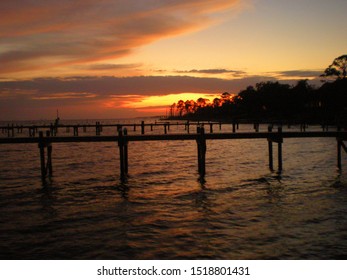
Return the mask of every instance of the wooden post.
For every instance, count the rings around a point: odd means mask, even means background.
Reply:
[[[220,120],[219,125],[219,130],[223,129],[222,128],[222,122]]]
[[[46,142],[47,150],[47,159],[46,174],[48,170],[48,175],[51,177],[53,173],[52,166],[52,144],[50,142]],[[51,137],[50,136],[50,132],[48,130],[46,133],[47,138]]]
[[[342,168],[342,162],[341,158],[342,160],[341,154],[342,142],[341,144],[342,140],[341,139],[337,139],[337,166],[340,171]]]
[[[268,138],[268,142],[269,158],[269,168],[272,172],[274,170],[273,167],[273,145],[271,140],[269,139]]]
[[[39,143],[38,145],[40,153],[40,157],[41,173],[41,178],[44,182],[46,175],[45,156],[44,147],[45,149],[45,144],[44,140],[43,133],[41,130],[39,133]]]
[[[200,177],[204,177],[206,172],[205,168],[206,150],[206,141],[205,136],[204,127],[197,127],[197,140],[196,138],[197,143],[198,161],[198,170]]]
[[[100,130],[101,132],[100,127],[100,122],[96,122],[95,129],[96,127],[96,135],[99,136],[100,134]]]
[[[236,131],[236,124],[233,120],[232,127],[232,132],[235,133]]]
[[[259,132],[259,123],[254,123],[254,126],[255,132]]]
[[[273,170],[273,143],[270,137],[268,139],[268,143],[269,159],[269,168],[272,172]],[[270,125],[268,128],[268,132],[272,132],[272,128]]]
[[[167,126],[168,125],[164,124],[164,134],[167,134]]]
[[[128,173],[128,142],[125,138],[124,141],[124,147],[123,145],[124,151],[124,172],[127,177]],[[123,133],[124,137],[126,138],[127,134],[127,130],[128,129],[124,128]]]
[[[197,146],[197,150],[198,166],[198,172],[200,176],[201,173],[201,160],[200,162],[201,155],[200,140],[200,128],[201,127],[197,126],[197,140],[196,138]]]
[[[278,143],[278,171],[281,172],[282,170],[283,165],[282,164],[282,144],[283,140],[282,135],[282,127],[278,127],[278,132],[279,136]]]
[[[55,137],[58,133],[58,131],[59,125],[57,124],[55,124],[54,129],[54,135]]]
[[[118,143],[119,149],[120,167],[120,178],[123,182],[126,178],[125,169],[124,152],[124,140],[122,130],[118,130]]]
[[[210,133],[213,133],[213,123],[208,124],[210,125]]]
[[[281,172],[283,168],[282,161],[282,144],[280,141],[278,144],[278,171],[280,171]]]
[[[145,125],[143,120],[141,123],[141,134],[144,135],[145,133]]]
[[[50,125],[50,135],[54,135],[54,127],[52,122]]]

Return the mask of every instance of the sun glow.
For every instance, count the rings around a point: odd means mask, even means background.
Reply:
[[[187,100],[197,100],[198,98],[202,98],[209,99],[211,102],[214,98],[219,97],[219,94],[194,93],[182,93],[178,94],[172,94],[160,96],[151,96],[145,97],[141,99],[132,101],[130,100],[123,103],[122,107],[129,108],[134,108],[136,109],[154,107],[152,108],[159,107],[166,107],[178,102],[180,100],[186,101]]]

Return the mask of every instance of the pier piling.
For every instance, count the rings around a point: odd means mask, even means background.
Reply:
[[[46,131],[46,138],[44,138],[44,135],[42,131],[39,131],[39,135],[38,144],[40,155],[41,176],[42,181],[45,181],[47,174],[51,177],[53,173],[52,162],[52,145],[50,141],[49,140],[50,135],[50,131]],[[45,153],[45,148],[47,148],[47,160],[46,162]]]
[[[283,141],[282,132],[282,127],[278,127],[278,135],[279,133],[278,138],[278,171],[281,172],[283,168],[282,159],[282,145]]]
[[[337,166],[340,171],[342,169],[341,152],[342,148],[341,150],[342,145],[341,142],[343,142],[339,139],[337,139]]]
[[[46,141],[47,153],[47,161],[46,170],[46,174],[47,176],[47,171],[50,178],[53,174],[52,165],[52,144],[48,141]],[[48,131],[46,132],[47,140],[50,136],[50,132]],[[56,134],[54,131],[54,135]]]
[[[342,138],[337,138],[337,166],[340,171],[342,168],[342,148],[346,154],[347,152],[347,147],[345,143],[344,143]]]
[[[73,128],[74,130],[74,136],[78,136],[78,129],[79,127],[78,126],[74,126]]]
[[[206,172],[205,166],[206,152],[206,141],[204,127],[200,126],[202,127],[197,127],[197,140],[196,138],[197,143],[198,161],[198,170],[200,177],[204,177]]]
[[[124,129],[124,135],[122,129],[119,129],[118,132],[118,144],[119,148],[120,168],[120,177],[121,181],[125,181],[127,177],[128,169],[128,153],[127,142],[125,138],[126,135],[127,137],[127,131],[128,130]]]
[[[235,133],[236,131],[236,124],[234,121],[232,124],[232,132]]]
[[[275,135],[268,137],[268,143],[269,163],[269,168],[272,172],[274,170],[273,161],[273,142],[277,143],[278,145],[278,171],[281,172],[283,168],[282,149],[283,138],[282,131],[282,127],[278,127],[278,131],[277,135]],[[268,129],[268,133],[271,133],[272,131],[272,126],[269,126]]]
[[[274,170],[273,167],[273,140],[272,142],[271,138],[266,139],[268,140],[268,144],[269,160],[269,168],[272,172]],[[268,126],[268,132],[272,132],[272,126]]]
[[[128,174],[128,142],[125,138],[124,141],[124,147],[123,145],[124,151],[124,170],[126,177]],[[123,133],[123,134],[126,139],[127,134],[127,130],[128,129],[124,128]]]
[[[143,120],[141,123],[141,134],[144,135],[145,133],[145,124]]]
[[[44,181],[46,177],[46,173],[45,158],[45,149],[44,151],[45,145],[43,136],[43,132],[41,130],[39,133],[39,143],[38,145],[40,153],[40,157],[41,175],[41,179]]]

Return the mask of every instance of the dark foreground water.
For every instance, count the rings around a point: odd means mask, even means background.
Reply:
[[[5,259],[342,259],[347,258],[347,163],[344,155],[343,172],[336,171],[336,139],[285,139],[283,146],[284,169],[281,175],[267,169],[267,140],[229,140],[207,141],[206,182],[198,182],[196,152],[196,142],[185,141],[129,143],[129,178],[127,183],[119,183],[119,159],[117,143],[91,143],[53,144],[54,177],[43,186],[40,177],[38,148],[35,144],[0,145],[0,258]],[[169,133],[178,132],[173,126]],[[162,132],[161,127],[151,133]],[[112,134],[106,130],[102,134]]]

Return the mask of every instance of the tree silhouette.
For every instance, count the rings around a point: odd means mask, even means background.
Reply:
[[[197,106],[201,108],[204,107],[206,107],[209,101],[209,99],[203,98],[198,98],[196,104],[197,102]]]
[[[216,98],[213,99],[213,103],[212,103],[214,108],[220,107],[221,103],[221,99],[216,97]]]
[[[329,65],[329,67],[325,69],[324,74],[321,75],[321,77],[335,77],[338,79],[346,79],[347,73],[347,55],[345,54],[335,58],[331,65]]]
[[[179,116],[182,117],[184,109],[185,109],[185,104],[183,100],[179,100],[177,103],[176,107],[179,113]]]

